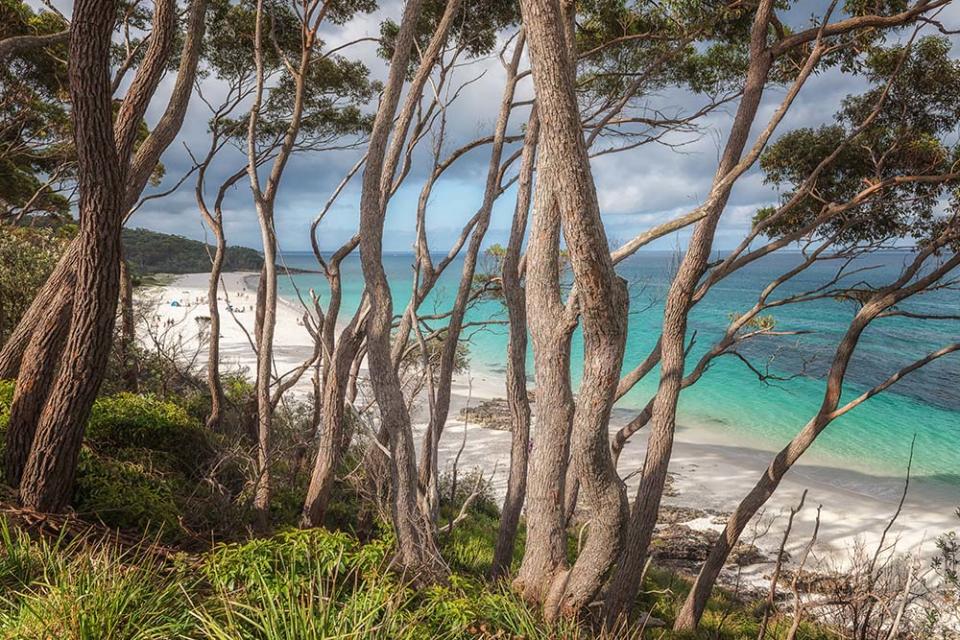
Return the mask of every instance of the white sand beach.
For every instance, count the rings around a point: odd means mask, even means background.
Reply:
[[[840,565],[858,542],[873,550],[899,501],[903,489],[904,469],[891,469],[882,477],[826,466],[812,458],[796,465],[770,501],[758,527],[770,529],[754,543],[767,552],[777,549],[789,508],[798,502],[804,490],[808,490],[806,506],[795,523],[790,552],[806,544],[813,527],[817,504],[822,506],[820,535],[814,553],[823,566]],[[773,455],[709,426],[683,425],[678,428],[671,466],[674,495],[666,499],[668,504],[729,513],[752,486]],[[510,433],[464,423],[460,409],[488,398],[504,397],[503,381],[493,373],[469,372],[456,378],[450,418],[441,442],[441,466],[449,465],[466,438],[459,466],[463,470],[479,467],[491,479],[494,491],[503,498],[509,463]],[[960,526],[955,512],[960,496],[947,488],[914,479],[901,514],[887,537],[887,546],[895,541],[899,552],[933,553],[935,537]],[[254,327],[255,273],[230,273],[223,276],[226,295],[221,301],[221,360],[224,370],[254,370],[254,355],[247,335]],[[154,300],[156,321],[170,332],[181,335],[185,353],[197,342],[198,319],[206,315],[207,274],[192,274],[176,278],[170,285],[140,290],[140,298]],[[304,311],[291,301],[285,301],[278,307],[275,354],[277,371],[280,375],[300,365],[312,350],[312,340],[300,320]],[[621,476],[632,476],[627,485],[632,499],[645,451],[646,434],[642,431],[626,447],[619,460]],[[722,529],[721,519],[703,516],[685,524],[694,528]],[[629,410],[617,411],[611,425],[612,430],[630,418]],[[306,395],[311,387],[307,374],[291,392]],[[749,541],[753,535],[749,527],[743,538]],[[196,362],[201,365],[205,357],[201,352]],[[228,300],[234,311],[227,311]],[[424,419],[421,411],[414,418]]]

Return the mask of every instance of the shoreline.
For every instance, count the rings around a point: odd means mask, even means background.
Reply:
[[[814,525],[817,504],[823,504],[820,533],[814,556],[825,565],[840,564],[859,543],[873,550],[895,510],[903,492],[905,469],[895,469],[876,475],[829,465],[822,457],[807,455],[791,470],[765,508],[743,535],[748,541],[757,522],[768,530],[753,543],[768,555],[775,554],[790,507],[797,505],[804,490],[808,490],[806,506],[796,517],[788,551],[794,553],[807,542]],[[678,423],[671,465],[672,490],[664,505],[715,514],[731,512],[763,472],[774,455],[770,450],[732,442],[736,436],[705,425]],[[459,473],[481,468],[499,501],[504,499],[509,461],[510,433],[464,422],[460,409],[505,395],[503,375],[475,368],[455,377],[452,387],[450,415],[441,438],[439,462],[441,472],[448,469],[463,444]],[[934,539],[943,533],[960,528],[960,519],[956,518],[957,492],[944,483],[921,476],[912,478],[902,512],[887,537],[887,543],[895,539],[899,553],[918,551],[926,556],[935,551]],[[226,371],[250,374],[256,360],[247,336],[253,327],[256,272],[223,273],[223,286],[232,305],[245,311],[227,312],[225,299],[221,301],[221,361]],[[138,290],[138,297],[157,301],[156,316],[171,323],[186,344],[197,340],[196,317],[206,315],[207,273],[177,276],[171,283]],[[278,303],[275,358],[279,375],[299,366],[313,347],[313,340],[300,321],[301,305],[285,299]],[[618,465],[622,477],[627,477],[628,498],[633,499],[646,446],[646,433],[640,432],[625,446]],[[723,530],[715,517],[700,517],[682,523],[695,530]],[[425,427],[425,406],[416,406],[411,412],[418,447]],[[632,411],[616,408],[611,418],[611,432],[626,423]],[[296,395],[311,393],[310,375],[306,375],[290,390]],[[200,303],[174,307],[169,302],[182,298],[188,301],[203,299]],[[201,352],[196,365],[206,362]],[[536,445],[535,427],[531,438]]]

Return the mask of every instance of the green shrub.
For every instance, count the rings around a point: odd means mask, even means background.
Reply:
[[[0,469],[2,469],[2,462],[5,446],[5,436],[9,420],[10,407],[12,402],[15,385],[15,380],[0,380]]]
[[[166,454],[170,463],[188,476],[197,476],[211,457],[214,450],[211,438],[207,431],[180,406],[171,402],[158,399],[151,395],[139,395],[128,393],[121,393],[96,400],[86,431],[87,442],[93,447],[104,452],[114,452],[131,448],[141,448]]]
[[[364,546],[347,533],[315,529],[286,531],[271,538],[218,547],[207,558],[201,570],[214,593],[195,614],[204,638],[248,638],[308,640],[332,637],[382,638],[412,638],[413,629],[425,622],[423,612],[409,607],[414,595],[383,570],[391,544],[391,540],[380,540]]]
[[[319,573],[308,579],[296,574],[288,567],[285,574],[252,574],[246,589],[235,591],[218,590],[197,609],[191,613],[198,622],[199,632],[195,637],[217,640],[320,640],[330,638],[362,638],[366,640],[390,640],[439,638],[408,605],[411,597],[409,590],[399,588],[384,576],[358,587],[350,577],[328,580]]]
[[[174,541],[181,531],[178,517],[181,512],[176,499],[182,481],[174,475],[165,474],[148,464],[108,457],[85,448],[81,451],[73,500],[74,507],[81,516],[93,517],[112,527],[129,530],[152,531],[159,534],[163,540]]]
[[[8,411],[12,401],[15,385],[15,380],[10,380],[2,379],[0,382],[0,413]]]
[[[292,529],[269,538],[257,539],[241,544],[222,545],[209,555],[203,567],[204,576],[215,587],[230,590],[255,588],[261,581],[270,584],[293,577],[300,579],[311,579],[321,575],[332,576],[352,573],[371,574],[384,565],[390,546],[389,540],[381,540],[363,546],[354,538],[345,532],[332,532],[318,528],[306,530]]]
[[[35,544],[28,535],[8,522],[6,518],[0,516],[0,595],[24,587],[40,577],[51,563],[56,562],[60,544],[48,544],[45,539]]]
[[[231,404],[241,405],[253,396],[255,389],[252,383],[247,380],[243,377],[238,375],[224,375],[222,381],[225,396]]]

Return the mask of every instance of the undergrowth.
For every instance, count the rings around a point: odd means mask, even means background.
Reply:
[[[325,528],[302,530],[293,528],[305,487],[306,467],[287,466],[276,475],[286,478],[286,493],[277,496],[273,536],[255,538],[244,527],[243,511],[225,511],[212,487],[219,485],[235,503],[243,498],[242,470],[232,467],[225,438],[205,431],[192,410],[195,398],[179,404],[168,397],[114,393],[98,399],[88,424],[73,503],[76,512],[96,526],[84,535],[32,536],[0,515],[0,640],[309,640],[327,638],[411,640],[478,638],[572,639],[610,637],[571,623],[549,626],[505,584],[487,580],[498,528],[499,511],[495,500],[474,474],[441,477],[440,527],[453,523],[467,498],[475,492],[465,518],[439,534],[441,549],[452,572],[447,583],[420,589],[391,569],[392,536],[389,527],[380,522],[358,528],[364,508],[360,497],[340,484]],[[761,607],[720,592],[710,601],[700,633],[678,636],[662,628],[633,628],[614,637],[631,638],[737,640],[756,637]],[[688,581],[667,570],[649,570],[638,607],[670,625],[689,587]],[[13,384],[0,381],[0,433],[5,428]],[[830,637],[823,631],[807,624],[800,637],[812,640]],[[204,526],[213,541],[199,547],[192,528]],[[521,526],[513,561],[514,572],[519,565],[525,537]],[[782,637],[788,623],[772,625],[771,640]],[[124,531],[123,545],[110,531]],[[218,533],[233,528],[233,536]]]

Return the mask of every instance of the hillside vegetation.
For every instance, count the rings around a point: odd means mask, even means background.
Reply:
[[[216,248],[202,242],[175,235],[161,233],[144,229],[124,229],[122,237],[125,256],[134,273],[138,275],[148,275],[160,273],[176,274],[206,272],[210,270],[211,256]],[[224,271],[259,271],[263,264],[263,257],[255,250],[247,247],[229,246],[226,251]]]

